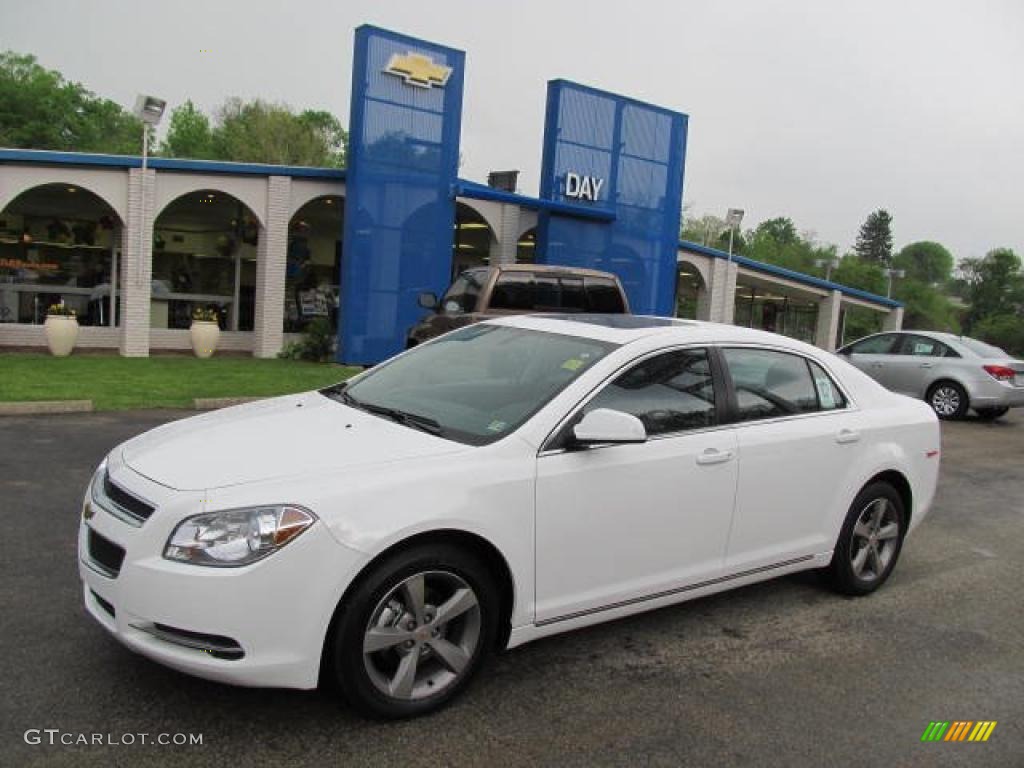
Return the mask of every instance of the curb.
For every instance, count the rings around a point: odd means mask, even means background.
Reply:
[[[266,399],[266,397],[252,396],[248,397],[231,397],[209,398],[194,398],[193,403],[194,410],[212,410]]]
[[[92,400],[64,400],[60,401],[35,401],[13,402],[0,402],[0,416],[36,415],[74,413],[93,412],[93,404]]]

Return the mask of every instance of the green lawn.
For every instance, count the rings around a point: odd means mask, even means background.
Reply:
[[[117,410],[142,408],[193,407],[193,398],[278,395],[314,389],[348,378],[359,369],[334,364],[237,357],[215,357],[204,360],[186,356],[137,358],[126,358],[114,355],[74,355],[64,359],[42,354],[0,354],[0,401],[92,400],[96,410]]]

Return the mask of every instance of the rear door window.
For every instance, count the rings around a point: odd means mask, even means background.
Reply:
[[[588,311],[596,313],[607,313],[620,314],[625,312],[625,308],[621,294],[616,283],[612,279],[596,277],[586,277],[585,285],[588,301]]]
[[[904,335],[899,348],[899,354],[908,356],[927,357],[942,357],[947,356],[948,348],[940,342],[931,338],[915,335]]]
[[[738,421],[747,421],[774,418],[818,411],[822,408],[819,403],[820,390],[816,388],[807,361],[798,355],[772,350],[745,348],[729,348],[722,351],[733,385],[736,401]]]

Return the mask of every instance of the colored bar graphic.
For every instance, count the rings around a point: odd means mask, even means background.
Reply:
[[[922,734],[920,742],[961,742],[965,741],[978,742],[988,741],[998,721],[931,721]]]

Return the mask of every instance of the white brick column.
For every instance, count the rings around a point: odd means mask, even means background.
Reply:
[[[259,235],[257,251],[257,269],[255,293],[254,356],[262,358],[275,357],[280,350],[283,340],[283,310],[285,290],[285,278],[291,193],[291,178],[283,176],[269,176],[267,182],[267,208]]]
[[[836,347],[836,341],[839,325],[841,305],[841,293],[837,290],[832,290],[830,295],[819,302],[815,336],[815,345],[828,351],[834,351]]]
[[[902,329],[904,314],[904,307],[894,307],[886,314],[883,320],[883,331],[889,332],[898,331]]]
[[[491,260],[491,264],[512,264],[516,262],[518,240],[520,224],[520,209],[518,205],[506,203],[502,204],[500,232],[496,233],[498,241],[498,249],[497,258]]]
[[[120,271],[121,276],[120,295],[120,355],[131,357],[146,357],[149,353],[150,329],[150,304],[152,265],[152,250],[155,196],[155,170],[147,169],[144,176],[141,168],[129,169],[128,190],[127,221],[121,232],[122,243]]]
[[[738,274],[738,266],[733,262],[723,259],[715,258],[712,263],[710,284],[707,289],[707,319],[713,322],[732,324],[734,320],[736,287]],[[702,311],[698,308],[698,318]]]

